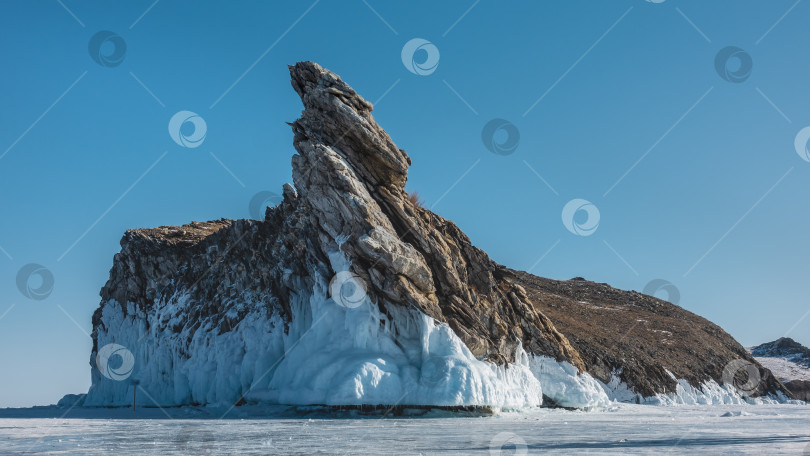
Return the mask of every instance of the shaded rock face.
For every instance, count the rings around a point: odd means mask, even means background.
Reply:
[[[580,280],[559,282],[504,268],[473,245],[454,223],[410,202],[405,187],[410,158],[371,117],[372,106],[336,75],[309,61],[290,66],[293,87],[301,97],[305,110],[292,125],[296,153],[292,160],[294,186],[284,185],[284,201],[268,209],[264,220],[222,220],[181,226],[127,231],[94,316],[92,366],[100,346],[114,341],[133,349],[145,390],[169,383],[174,386],[153,396],[163,405],[225,401],[247,398],[249,391],[268,391],[255,399],[285,400],[277,375],[284,368],[291,382],[307,383],[307,375],[288,372],[306,366],[288,366],[295,357],[293,351],[321,318],[346,318],[343,328],[356,349],[379,331],[390,335],[390,345],[402,349],[396,355],[423,372],[396,372],[397,382],[440,381],[424,372],[435,370],[439,358],[426,358],[433,339],[413,350],[404,339],[428,338],[427,328],[444,323],[464,345],[455,351],[506,368],[523,355],[547,356],[608,383],[614,373],[643,396],[675,391],[675,381],[666,371],[697,386],[711,379],[721,383],[724,365],[737,357],[755,362],[744,349],[717,326],[665,301]],[[319,310],[334,277],[349,274],[361,284],[370,315],[361,321],[347,313]],[[95,368],[87,404],[124,403],[131,396],[126,387],[108,383]],[[335,395],[376,387],[395,375],[387,364],[372,356],[363,369],[368,380],[340,386]],[[784,391],[784,386],[765,374],[756,395]],[[514,375],[517,368],[498,371],[497,377]],[[398,348],[377,347],[390,354]],[[357,326],[370,334],[355,334]]]
[[[810,381],[806,380],[792,380],[785,383],[785,387],[790,393],[793,398],[804,401],[810,403]]]

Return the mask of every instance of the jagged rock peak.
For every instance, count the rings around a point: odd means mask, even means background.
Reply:
[[[372,106],[336,75],[312,62],[302,62],[290,67],[293,87],[300,95],[305,108],[300,118],[292,124],[295,134],[294,145],[298,152],[293,158],[293,179],[300,194],[299,205],[316,218],[318,227],[333,239],[342,239],[340,249],[352,263],[351,271],[366,283],[369,296],[383,308],[391,306],[414,307],[437,320],[449,324],[474,354],[502,363],[512,361],[519,343],[532,353],[540,353],[569,361],[580,370],[585,367],[576,352],[543,314],[535,310],[522,289],[511,282],[503,267],[495,263],[482,251],[472,246],[468,237],[451,222],[412,203],[404,189],[410,157],[398,148],[370,114]]]
[[[371,114],[373,107],[338,76],[313,62],[307,61],[289,66],[293,87],[300,96],[305,108],[301,117],[293,124],[296,148],[299,142],[314,140],[332,148],[340,153],[351,165],[363,181],[374,186],[391,184],[404,189],[411,160],[405,151],[398,148],[384,130],[378,126]]]

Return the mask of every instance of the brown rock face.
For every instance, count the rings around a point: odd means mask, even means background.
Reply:
[[[475,356],[503,365],[513,362],[519,343],[528,353],[563,360],[607,383],[614,372],[621,372],[621,379],[643,396],[675,391],[675,382],[666,370],[696,386],[711,379],[721,383],[724,366],[737,357],[756,363],[743,348],[719,327],[676,306],[651,297],[585,281],[554,281],[511,270],[494,262],[453,223],[413,203],[404,189],[411,160],[372,118],[372,106],[334,74],[311,62],[302,62],[290,67],[293,87],[300,96],[305,108],[300,118],[292,124],[296,154],[292,160],[294,188],[285,184],[283,203],[267,210],[265,221],[225,220],[174,227],[127,231],[102,294],[102,305],[94,315],[94,358],[100,331],[107,335],[115,330],[103,315],[108,302],[131,303],[128,309],[146,320],[144,331],[159,339],[164,334],[187,334],[189,344],[200,327],[215,328],[222,334],[230,332],[248,313],[257,311],[233,304],[237,298],[251,297],[267,315],[280,315],[287,326],[294,316],[290,302],[304,291],[335,276],[329,253],[340,251],[350,262],[350,272],[362,279],[369,299],[392,319],[399,309],[416,309],[436,320],[447,323]],[[787,392],[765,369],[756,395]],[[154,317],[156,307],[180,294],[191,297],[173,308],[174,315]],[[185,347],[171,356],[187,356]]]
[[[677,382],[666,371],[696,387],[710,379],[724,385],[724,369],[732,360],[743,360],[758,368],[761,381],[753,395],[760,395],[780,391],[790,396],[781,383],[755,361],[741,345],[718,326],[705,319],[668,302],[636,292],[617,290],[607,285],[576,279],[565,281],[550,280],[519,271],[512,271],[525,288],[533,304],[547,315],[580,354],[589,373],[604,382],[609,381],[612,371],[621,370],[620,378],[642,396],[674,391]]]

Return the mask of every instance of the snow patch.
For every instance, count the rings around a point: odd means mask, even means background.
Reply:
[[[723,414],[719,416],[722,417],[734,417],[747,416],[751,416],[751,414],[747,412],[741,411],[728,411]]]
[[[800,365],[795,362],[795,358],[783,357],[755,357],[754,359],[764,367],[770,370],[780,381],[801,380],[810,381],[810,368]]]

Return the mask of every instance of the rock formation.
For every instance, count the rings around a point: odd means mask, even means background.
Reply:
[[[790,338],[782,337],[777,340],[759,345],[751,349],[752,356],[759,357],[776,357],[789,359],[796,364],[810,369],[810,349]]]
[[[221,220],[175,227],[129,230],[124,236],[93,320],[93,384],[84,405],[125,405],[131,398],[132,385],[106,375],[96,356],[102,346],[115,343],[134,353],[131,376],[147,394],[141,400],[145,406],[265,401],[290,404],[364,404],[471,405],[514,407],[540,405],[544,397],[559,405],[582,407],[606,402],[617,382],[640,398],[678,392],[680,379],[698,390],[708,383],[723,384],[723,367],[736,358],[757,364],[735,340],[713,323],[659,299],[581,280],[559,281],[540,278],[496,264],[453,223],[412,202],[405,188],[410,159],[372,118],[372,106],[336,75],[309,61],[290,66],[292,84],[306,108],[293,124],[295,154],[292,159],[294,186],[285,183],[282,203],[267,209],[265,220]],[[785,394],[785,388],[763,368],[762,380],[750,396]]]
[[[786,388],[794,398],[805,401],[810,403],[810,349],[790,338],[782,337],[774,341],[764,343],[750,349],[751,354],[762,364],[770,368],[775,376],[784,383]]]

